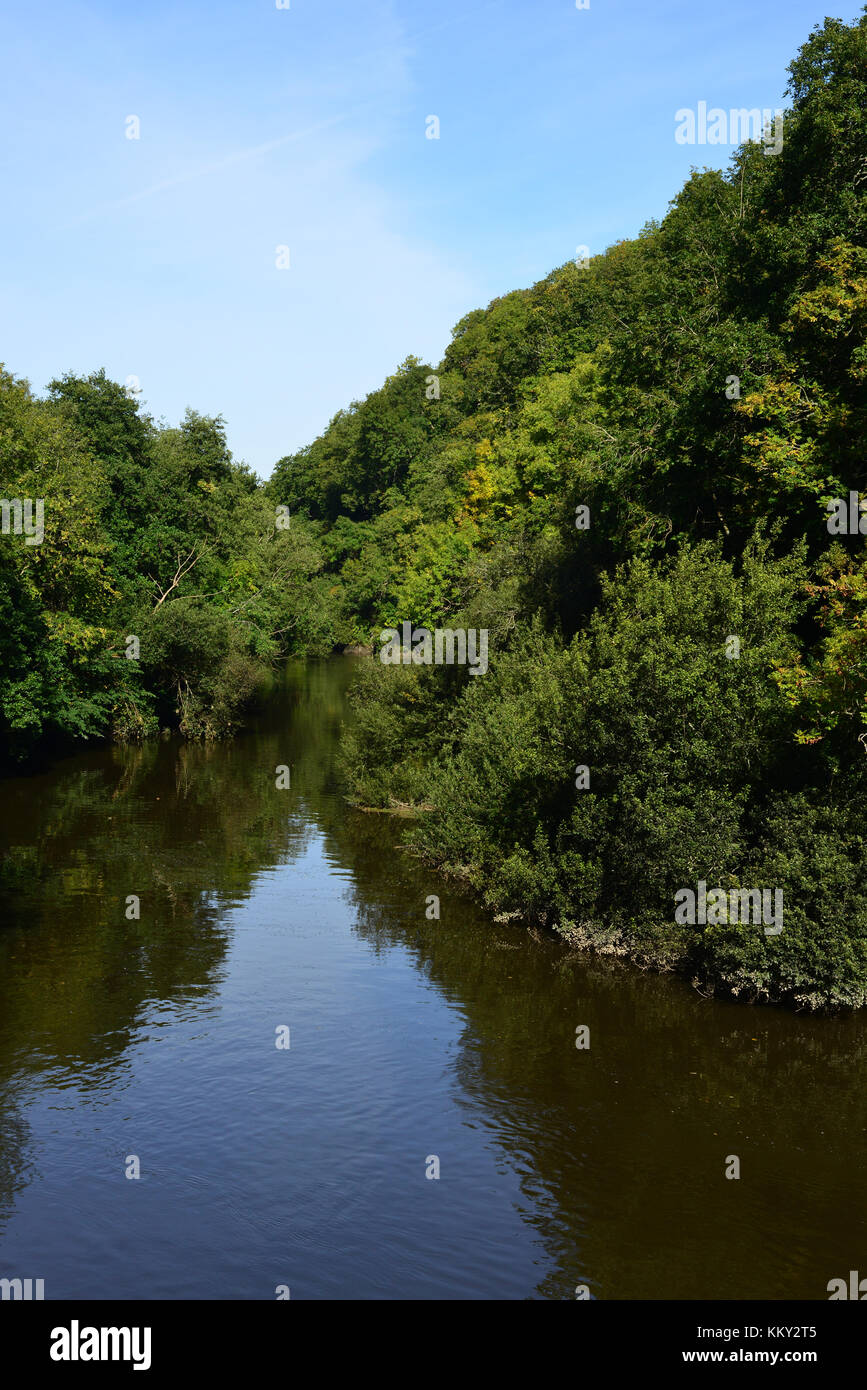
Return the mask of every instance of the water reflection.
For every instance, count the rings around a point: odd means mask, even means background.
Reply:
[[[703,1000],[685,983],[570,954],[559,942],[496,923],[397,849],[398,824],[346,809],[334,779],[333,759],[351,661],[289,668],[283,692],[250,732],[231,744],[204,748],[171,741],[88,753],[36,777],[7,781],[0,814],[0,1272],[38,1253],[55,1279],[48,1296],[202,1296],[200,1262],[211,1261],[207,1297],[265,1297],[288,1261],[301,1297],[571,1297],[580,1282],[601,1298],[824,1298],[827,1281],[863,1263],[867,1232],[857,1189],[867,1124],[860,1080],[867,1036],[862,1018],[818,1019]],[[145,1135],[150,1183],[136,1205],[116,1175],[118,1161]],[[267,1037],[284,1017],[293,1021],[292,1072],[276,1071]],[[79,1206],[59,1222],[55,1213],[72,1164]],[[441,1183],[425,1182],[422,1161],[435,1143],[444,1148]],[[154,1247],[132,1271],[122,1252],[136,1238]],[[727,1155],[741,1157],[741,1181],[725,1180]],[[425,898],[440,895],[441,920],[425,919]],[[590,1051],[574,1048],[576,1026],[590,1027]],[[276,789],[276,767],[291,766],[291,789]],[[140,921],[125,915],[131,894],[141,898]]]

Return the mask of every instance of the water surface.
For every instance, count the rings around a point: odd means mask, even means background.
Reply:
[[[346,808],[332,766],[352,660],[290,667],[285,688],[251,730],[231,744],[200,748],[169,739],[140,748],[92,750],[39,775],[3,782],[0,823],[0,1277],[44,1278],[46,1298],[273,1299],[280,1284],[295,1298],[572,1298],[581,1284],[596,1298],[827,1298],[827,1280],[867,1266],[867,1216],[861,1190],[867,1119],[863,1082],[867,1025],[859,1016],[828,1020],[704,999],[686,982],[576,955],[559,943],[498,922],[397,849],[399,823]],[[741,1180],[725,1179],[728,1155],[740,1157]],[[277,766],[291,766],[291,788],[276,789]],[[590,1027],[590,1050],[575,1049],[577,1026]],[[428,895],[440,896],[440,921],[426,919]],[[140,920],[127,919],[129,895],[140,897]],[[141,1178],[126,1178],[129,1157],[139,1159]],[[275,1047],[279,1028],[289,1028],[289,1049]]]

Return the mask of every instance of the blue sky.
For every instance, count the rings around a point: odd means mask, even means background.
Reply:
[[[139,377],[145,409],[174,424],[187,406],[225,416],[231,448],[264,477],[279,457],[312,440],[339,408],[373,390],[409,353],[436,362],[460,317],[499,294],[530,284],[586,246],[595,254],[663,213],[694,164],[726,166],[732,148],[677,145],[674,111],[704,102],[725,108],[782,105],[787,62],[828,11],[810,0],[759,6],[752,0],[594,0],[582,11],[570,0],[292,0],[288,10],[269,0],[46,3],[5,7],[0,65],[0,173],[6,206],[0,229],[0,360],[40,392],[55,375],[105,368],[116,380]],[[830,12],[849,22],[862,10],[858,0]],[[440,140],[424,137],[429,115],[440,118]],[[140,118],[140,139],[126,138],[129,116]],[[289,246],[289,269],[276,266],[277,246]]]

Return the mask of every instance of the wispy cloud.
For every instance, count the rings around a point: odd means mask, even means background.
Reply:
[[[160,181],[123,198],[107,202],[80,214],[66,223],[61,229],[65,231],[168,190],[181,186],[267,153],[277,148],[314,136],[345,122],[360,112],[357,110],[343,113],[268,141],[238,151],[176,177]]]

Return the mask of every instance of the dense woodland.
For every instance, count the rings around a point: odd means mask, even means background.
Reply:
[[[266,485],[230,456],[222,421],[189,412],[178,429],[157,425],[104,373],[55,380],[43,400],[7,371],[0,372],[0,497],[45,499],[45,541],[0,536],[0,753],[11,768],[75,740],[148,738],[168,726],[196,739],[232,734],[285,654],[326,655],[351,643],[378,645],[380,629],[412,625],[488,629],[490,670],[472,679],[466,667],[360,663],[343,745],[347,793],[357,806],[409,810],[407,844],[423,861],[467,882],[493,910],[557,928],[580,945],[687,972],[704,988],[813,1007],[867,1004],[867,561],[863,536],[829,532],[829,503],[867,490],[867,15],[850,26],[827,19],[791,63],[783,147],[772,156],[756,141],[738,148],[727,171],[694,171],[661,223],[465,316],[438,366],[408,358],[376,393],[340,412],[311,446],[280,460]],[[698,883],[783,889],[786,928],[772,938],[753,925],[674,925],[674,893]],[[590,527],[576,529],[576,507],[589,507]],[[589,787],[576,789],[576,766],[590,768]]]

